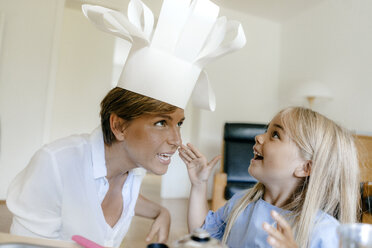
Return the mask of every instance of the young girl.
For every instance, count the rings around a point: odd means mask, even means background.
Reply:
[[[322,115],[309,109],[299,107],[285,108],[277,114],[270,123],[266,133],[256,136],[256,143],[253,149],[254,156],[249,167],[249,173],[259,181],[253,188],[241,193],[235,194],[226,204],[216,212],[208,211],[208,206],[206,198],[207,186],[207,180],[214,166],[220,157],[216,157],[208,163],[205,157],[193,146],[189,144],[180,148],[180,156],[186,164],[192,185],[190,196],[188,219],[189,230],[200,227],[208,231],[214,237],[221,240],[230,247],[337,247],[338,241],[336,229],[340,222],[345,223],[355,222],[357,218],[359,195],[359,171],[357,153],[352,134]]]

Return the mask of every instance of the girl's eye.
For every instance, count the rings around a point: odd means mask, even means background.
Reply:
[[[166,121],[164,120],[162,120],[157,122],[156,121],[155,126],[165,126],[166,125]]]
[[[272,133],[272,137],[275,138],[279,139],[280,137],[279,138],[279,133],[277,131],[273,131]]]
[[[180,127],[183,125],[183,121],[182,121],[177,124],[179,128]]]

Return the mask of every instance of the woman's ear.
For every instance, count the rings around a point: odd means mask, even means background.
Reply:
[[[113,112],[110,116],[110,126],[111,130],[115,137],[117,141],[123,141],[124,139],[125,124],[125,120],[124,120],[115,114]]]
[[[296,168],[295,172],[294,173],[295,176],[298,177],[306,177],[310,176],[311,172],[312,162],[311,160],[307,160],[309,161],[304,161],[306,162],[302,165]]]

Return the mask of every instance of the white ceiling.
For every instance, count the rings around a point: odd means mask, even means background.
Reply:
[[[280,22],[288,18],[296,15],[307,9],[311,8],[316,5],[326,0],[212,0],[217,4],[222,7],[246,13],[257,16],[274,21]]]
[[[222,7],[268,19],[273,21],[280,22],[298,14],[326,0],[211,0],[215,3]],[[103,6],[121,10],[126,10],[129,0],[66,0],[66,5],[67,7],[80,9],[81,3],[87,3],[101,5]],[[155,14],[159,12],[162,1],[160,0],[143,0],[144,3],[148,5],[153,10]]]

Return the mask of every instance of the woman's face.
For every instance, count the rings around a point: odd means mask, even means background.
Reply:
[[[262,183],[267,187],[288,187],[294,184],[298,181],[298,168],[302,169],[306,162],[300,155],[300,151],[296,144],[292,141],[288,135],[288,130],[284,129],[279,116],[276,116],[271,122],[268,127],[268,130],[263,134],[256,136],[256,143],[254,147],[254,157],[251,161],[249,169],[249,173]]]
[[[135,167],[140,166],[158,175],[166,173],[172,157],[182,143],[180,129],[184,120],[184,110],[178,108],[175,112],[167,114],[155,115],[145,115],[130,122],[129,126],[124,130],[124,140],[123,145],[129,160],[128,162],[133,163]]]

